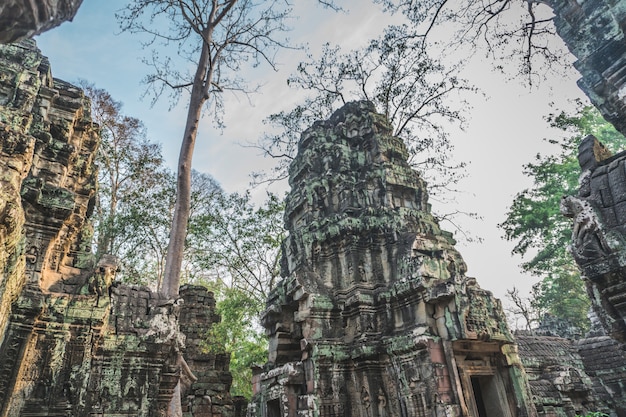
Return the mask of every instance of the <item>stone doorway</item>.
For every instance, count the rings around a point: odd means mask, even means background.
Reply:
[[[453,344],[454,355],[459,378],[462,401],[465,415],[472,417],[514,417],[514,402],[512,388],[508,379],[508,372],[506,368],[506,362],[500,350],[500,345],[496,342],[468,341],[460,341]]]
[[[500,377],[497,373],[491,373],[469,374],[460,370],[462,377],[463,394],[467,409],[467,414],[471,417],[513,417],[510,409],[508,397],[503,383]]]
[[[280,403],[280,399],[273,399],[275,400],[271,400],[267,401],[267,417],[281,417]]]
[[[500,391],[498,387],[497,377],[493,375],[484,375],[480,376],[471,376],[470,379],[473,393],[476,417],[490,417],[511,416],[506,405],[508,401],[506,397],[500,397]]]

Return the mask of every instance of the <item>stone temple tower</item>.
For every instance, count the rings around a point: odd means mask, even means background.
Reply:
[[[478,286],[475,279],[466,276],[466,265],[455,248],[451,233],[443,232],[430,212],[424,180],[407,164],[407,150],[401,139],[394,137],[388,121],[368,102],[351,102],[336,112],[327,121],[317,122],[302,134],[297,155],[290,167],[290,190],[284,219],[290,236],[283,243],[282,280],[270,295],[262,321],[270,338],[268,363],[254,372],[254,397],[249,408],[249,416],[281,417],[302,416],[358,416],[362,417],[427,416],[519,417],[536,415],[529,399],[528,384],[499,301]]]

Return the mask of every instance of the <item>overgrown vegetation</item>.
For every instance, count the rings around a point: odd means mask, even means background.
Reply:
[[[233,375],[233,394],[250,397],[250,366],[254,363],[264,363],[267,356],[267,343],[257,321],[268,294],[279,275],[280,244],[285,235],[282,225],[283,202],[278,196],[268,194],[264,204],[254,205],[249,194],[227,194],[210,175],[192,171],[189,227],[183,250],[182,282],[204,285],[214,292],[217,302],[217,312],[223,317],[208,336],[207,345],[221,352],[225,350],[231,353],[231,371]],[[115,100],[105,91],[85,83],[85,90],[92,100],[92,116],[101,128],[102,143],[97,159],[100,174],[97,200],[93,218],[95,257],[113,253],[120,262],[117,278],[125,283],[146,285],[156,289],[163,278],[169,226],[174,207],[175,187],[174,174],[165,167],[159,146],[150,142],[140,121],[123,113],[121,103]]]
[[[122,260],[121,280],[150,285],[173,297],[177,294],[180,281],[206,284],[216,295],[222,322],[212,328],[207,348],[232,351],[233,393],[250,397],[250,364],[266,360],[266,344],[256,321],[268,293],[278,279],[279,247],[283,236],[281,199],[270,194],[263,205],[254,206],[248,194],[226,194],[211,176],[191,171],[192,154],[203,108],[211,108],[218,128],[222,128],[223,94],[227,91],[254,91],[239,76],[245,63],[274,65],[274,50],[283,47],[284,21],[290,14],[288,3],[276,1],[200,1],[134,0],[120,16],[123,29],[150,35],[149,45],[173,44],[192,69],[188,74],[159,48],[146,60],[154,71],[146,77],[153,99],[170,90],[175,99],[189,97],[188,114],[177,175],[165,168],[159,146],[150,143],[139,120],[121,114],[121,105],[102,90],[87,87],[94,103],[94,118],[103,128],[103,146],[99,157],[101,186],[95,218],[98,256],[110,252]],[[519,71],[532,83],[540,76],[533,62],[540,57],[548,66],[561,64],[561,51],[550,48],[547,42],[554,34],[550,17],[541,17],[541,6],[534,2],[508,0],[492,2],[433,0],[377,0],[387,11],[404,15],[405,23],[390,26],[361,48],[346,51],[328,43],[319,56],[309,56],[289,79],[289,84],[309,94],[297,107],[269,116],[268,123],[279,128],[278,133],[266,136],[260,146],[279,161],[273,173],[257,180],[284,178],[289,161],[295,156],[299,134],[315,120],[327,118],[339,105],[354,99],[370,99],[390,119],[396,135],[406,138],[415,166],[423,171],[430,182],[430,191],[443,198],[464,174],[464,165],[452,159],[452,147],[445,125],[463,126],[467,108],[463,94],[474,91],[467,82],[455,76],[459,66],[447,66],[428,52],[435,27],[453,22],[459,35],[448,37],[471,48],[485,40],[489,54],[520,59]],[[570,134],[567,138],[551,141],[559,150],[558,155],[540,155],[525,167],[525,174],[535,179],[535,185],[517,195],[502,227],[507,239],[517,242],[513,252],[527,258],[522,269],[543,278],[527,299],[512,289],[512,293],[529,327],[546,311],[585,329],[588,304],[580,277],[565,248],[569,241],[569,222],[558,213],[559,196],[576,192],[575,146],[581,137],[592,132],[608,145],[618,148],[624,145],[592,109],[584,108],[579,115],[551,115],[550,124]],[[338,9],[333,2],[319,1]]]
[[[515,242],[512,253],[524,257],[525,261],[521,266],[523,270],[542,279],[527,298],[514,289],[509,291],[509,296],[515,305],[515,313],[524,317],[525,327],[533,327],[544,314],[548,313],[565,320],[576,326],[583,332],[590,326],[587,316],[590,304],[580,273],[568,249],[571,239],[571,221],[560,213],[561,196],[573,195],[577,193],[580,170],[577,159],[578,145],[583,138],[592,133],[614,153],[626,148],[626,139],[607,122],[602,117],[595,108],[589,106],[581,107],[578,113],[572,115],[563,113],[553,114],[547,118],[551,126],[563,132],[565,137],[547,140],[556,148],[556,153],[547,155],[537,154],[535,160],[524,166],[524,174],[533,179],[534,185],[518,193],[508,211],[506,220],[498,226],[504,231],[504,238]]]

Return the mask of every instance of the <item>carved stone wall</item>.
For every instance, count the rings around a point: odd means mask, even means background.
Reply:
[[[106,255],[94,266],[89,251],[91,234],[88,222],[96,187],[95,153],[99,142],[98,129],[90,120],[90,104],[80,89],[51,77],[49,64],[31,40],[0,47],[0,394],[0,417],[86,416],[165,416],[183,368],[182,354],[198,381],[185,381],[186,417],[237,417],[229,392],[228,354],[204,355],[199,344],[217,319],[214,298],[206,289],[195,287],[181,289],[181,300],[167,300],[145,288],[124,286],[113,281],[116,265],[115,259]],[[189,333],[189,348],[185,350],[184,333]]]
[[[282,281],[271,294],[262,320],[270,339],[268,365],[255,371],[254,383],[255,397],[249,409],[249,416],[457,416],[466,415],[535,416],[524,374],[499,301],[464,274],[467,270],[450,234],[442,231],[430,212],[424,180],[407,164],[407,151],[401,139],[392,136],[389,122],[368,102],[354,102],[335,112],[329,120],[316,123],[302,134],[297,155],[290,168],[291,191],[287,199],[285,221],[289,236],[283,244]]]
[[[603,145],[590,135],[579,146],[579,161],[582,170],[581,183],[578,195],[565,197],[560,205],[563,214],[573,219],[572,253],[582,272],[596,316],[610,335],[624,343],[626,338],[626,152],[611,156]]]
[[[581,271],[593,309],[592,324],[600,329],[593,329],[592,337],[580,340],[576,345],[585,365],[586,371],[592,379],[594,391],[600,400],[619,416],[626,416],[626,371],[624,349],[626,338],[626,151],[612,156],[594,136],[589,136],[580,143],[578,159],[582,172],[578,195],[564,197],[561,204],[561,212],[573,220],[571,251]],[[601,328],[605,329],[610,338],[604,335]]]
[[[17,41],[21,39],[33,36],[55,27],[66,21],[72,20],[81,4],[83,0],[40,0],[36,1],[20,0],[3,0],[0,4],[0,43],[8,43]]]
[[[170,318],[175,316],[172,305],[153,295],[146,289],[114,285],[109,296],[85,295],[47,294],[38,301],[43,307],[31,328],[24,332],[22,355],[16,366],[13,380],[0,382],[8,389],[4,412],[5,416],[49,416],[60,415],[87,416],[93,413],[107,415],[163,416],[177,381],[178,369],[173,351],[176,333]],[[16,315],[10,326],[9,341],[19,340],[12,329],[21,327],[21,316]]]
[[[515,335],[519,348],[519,353],[530,381],[530,385],[535,405],[539,416],[560,417],[573,417],[593,412],[602,412],[609,413],[615,409],[605,402],[607,398],[606,393],[593,384],[598,380],[593,380],[587,372],[586,364],[578,350],[578,342],[569,339],[553,336],[543,336],[519,333]],[[602,395],[597,391],[602,391]]]
[[[95,190],[96,171],[93,162],[99,139],[95,128],[89,119],[89,103],[79,89],[52,77],[47,59],[40,54],[33,41],[25,41],[19,44],[8,45],[0,49],[0,127],[2,162],[1,222],[4,248],[1,255],[3,275],[0,285],[0,331],[5,328],[11,304],[26,285],[36,292],[75,278],[76,286],[66,288],[65,292],[78,291],[80,286],[86,284],[86,276],[80,277],[81,246],[83,233],[88,230],[85,220],[91,209]]]
[[[559,36],[564,40],[570,51],[577,59],[574,65],[583,77],[577,83],[607,120],[613,124],[619,131],[626,134],[626,97],[624,93],[626,86],[626,10],[621,1],[601,0],[578,1],[574,0],[544,0],[543,2],[551,6],[555,14],[554,22]]]
[[[46,305],[26,336],[27,341],[12,384],[0,384],[9,388],[4,416],[90,416],[94,415],[150,417],[165,416],[181,371],[178,359],[181,333],[185,334],[184,358],[198,379],[194,382],[188,381],[182,397],[184,417],[236,417],[234,404],[229,394],[231,379],[228,369],[229,354],[203,354],[201,343],[207,343],[206,336],[211,324],[219,320],[214,310],[215,302],[212,294],[202,287],[181,287],[181,302],[164,299],[144,287],[132,287],[114,283],[105,296],[89,295],[82,296],[59,294],[47,294],[41,302]],[[14,320],[19,325],[20,316]]]

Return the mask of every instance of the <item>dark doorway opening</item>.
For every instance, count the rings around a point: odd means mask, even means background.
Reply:
[[[502,390],[498,388],[498,379],[492,375],[487,376],[472,376],[471,381],[478,417],[501,417],[511,415],[508,412],[508,405],[506,397],[502,397]]]
[[[474,395],[476,407],[478,413],[478,417],[488,417],[487,410],[486,412],[480,381],[480,377],[472,376],[471,379],[472,387]]]
[[[276,400],[271,400],[267,402],[267,417],[281,417],[280,404],[280,400],[278,399],[274,399]]]

